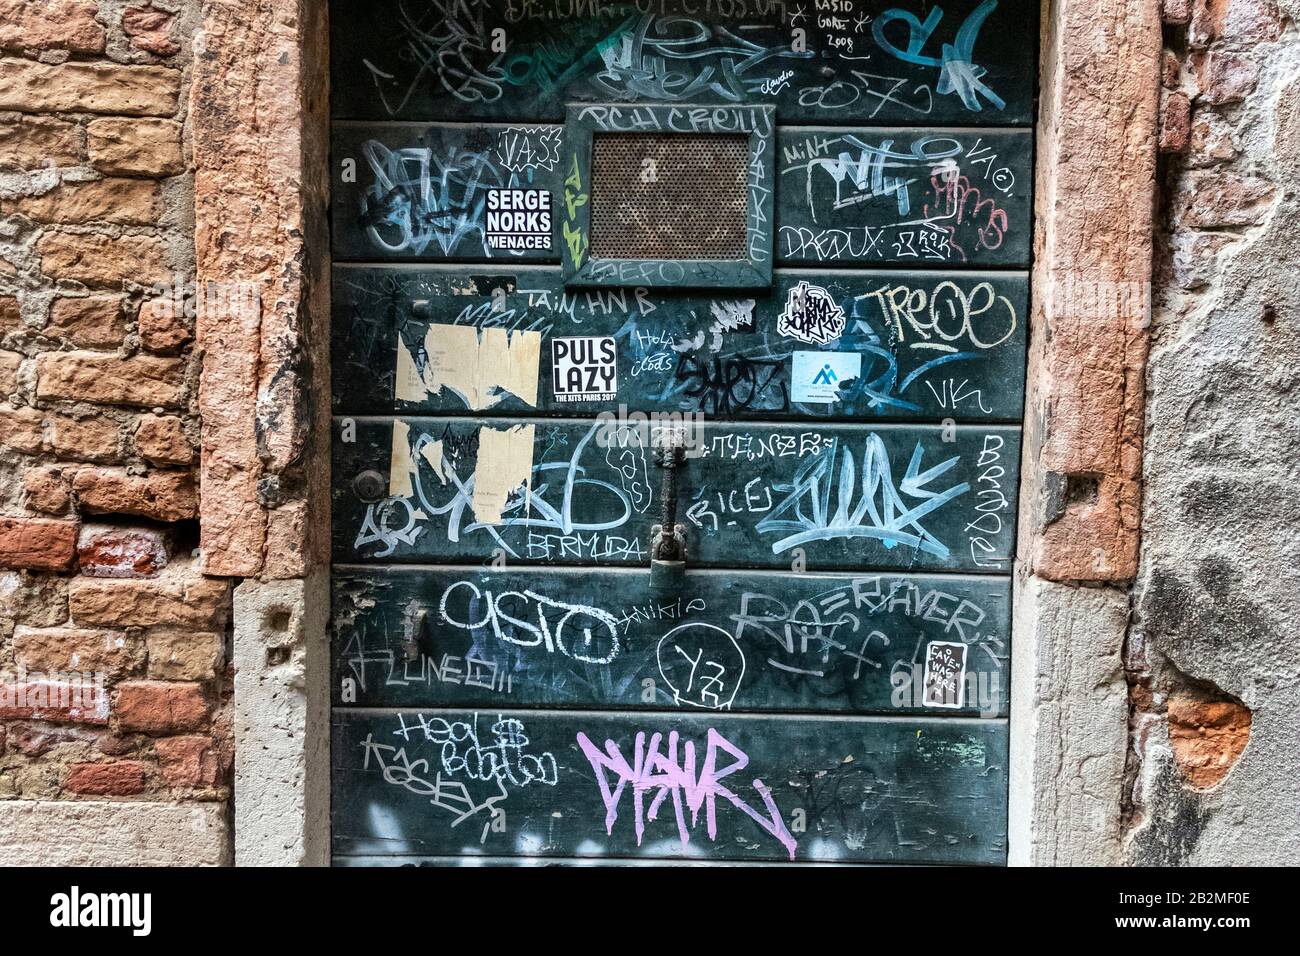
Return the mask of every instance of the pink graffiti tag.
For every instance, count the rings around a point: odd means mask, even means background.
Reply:
[[[646,820],[654,821],[663,802],[671,795],[680,839],[684,848],[689,842],[689,830],[697,824],[700,809],[704,806],[708,838],[716,841],[716,800],[721,797],[755,821],[763,830],[780,841],[793,861],[797,844],[784,823],[769,789],[758,778],[752,781],[764,804],[766,817],[721,783],[722,779],[744,769],[749,764],[749,757],[715,730],[709,728],[703,765],[696,776],[696,750],[694,742],[685,741],[683,762],[678,759],[678,733],[672,730],[668,736],[666,753],[662,752],[663,735],[657,732],[651,735],[647,753],[645,732],[636,733],[633,760],[630,764],[614,741],[606,739],[604,753],[582,732],[577,733],[577,742],[594,769],[605,807],[607,833],[611,833],[618,816],[618,805],[628,783],[632,784],[635,829],[638,847],[642,841]],[[717,767],[719,750],[735,759],[722,768]],[[648,811],[645,806],[646,793],[655,790]],[[690,811],[690,826],[686,823],[685,809]],[[611,773],[618,781],[611,791]]]

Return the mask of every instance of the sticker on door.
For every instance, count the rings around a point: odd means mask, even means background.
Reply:
[[[838,401],[840,397],[838,391],[843,384],[860,376],[862,355],[856,352],[835,352],[795,351],[792,357],[791,382],[791,398],[793,402],[828,404]]]
[[[617,394],[617,352],[615,339],[611,336],[561,337],[552,339],[552,378],[554,397],[557,402],[611,401]]]

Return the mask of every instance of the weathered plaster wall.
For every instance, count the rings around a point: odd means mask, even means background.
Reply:
[[[1021,865],[1078,865],[1118,863],[1127,704],[1122,658],[1128,606],[1128,586],[1137,566],[1144,364],[1147,346],[1152,214],[1155,189],[1159,9],[1157,2],[1058,0],[1044,5],[1037,151],[1035,265],[1013,623],[1009,861]]]
[[[1134,749],[1130,756],[1128,860],[1141,864],[1293,864],[1300,850],[1300,647],[1294,637],[1300,625],[1300,514],[1291,495],[1300,479],[1300,275],[1300,244],[1294,226],[1300,207],[1300,5],[1295,0],[1200,0],[1166,5],[1165,148],[1149,375],[1141,566],[1128,654]]]

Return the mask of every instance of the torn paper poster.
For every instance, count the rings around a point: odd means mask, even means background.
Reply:
[[[399,337],[396,356],[395,397],[401,401],[422,402],[445,391],[456,394],[469,410],[490,409],[510,393],[530,406],[536,406],[542,333],[534,331],[511,331],[501,328],[478,329],[474,327],[433,323],[428,326],[424,340],[424,364],[421,370],[406,343]]]
[[[500,524],[502,511],[506,508],[510,495],[522,486],[526,489],[530,489],[534,441],[534,425],[528,424],[501,430],[485,427],[479,431],[479,443],[471,505],[476,521],[488,525]]]
[[[413,493],[412,477],[417,467],[411,452],[408,425],[400,420],[393,420],[392,441],[390,457],[389,484],[389,497],[410,497]]]

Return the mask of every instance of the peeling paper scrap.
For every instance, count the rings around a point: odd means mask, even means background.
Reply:
[[[408,424],[400,420],[393,420],[392,443],[390,456],[389,497],[409,497],[413,495],[412,475],[417,468],[410,449]]]
[[[427,398],[427,391],[410,351],[399,335],[397,342],[395,385],[395,398],[400,401],[421,402]]]
[[[531,406],[536,407],[542,336],[538,331],[510,331],[503,328],[477,329],[471,326],[430,324],[425,335],[425,351],[428,358],[421,387],[430,394],[446,388],[454,392],[474,411],[489,408],[501,401],[502,393],[509,392]]]
[[[535,425],[529,424],[500,430],[483,427],[479,433],[479,445],[471,505],[476,521],[488,525],[500,524],[501,516],[510,495],[522,485],[530,489]]]
[[[443,444],[441,440],[436,440],[423,446],[420,451],[421,457],[427,461],[433,469],[435,474],[443,485],[447,485],[447,479],[443,469]]]
[[[485,329],[479,348],[482,392],[484,399],[494,403],[501,398],[490,393],[492,387],[512,394],[531,406],[537,406],[538,383],[542,335],[535,331],[519,331],[512,333],[502,327]]]

